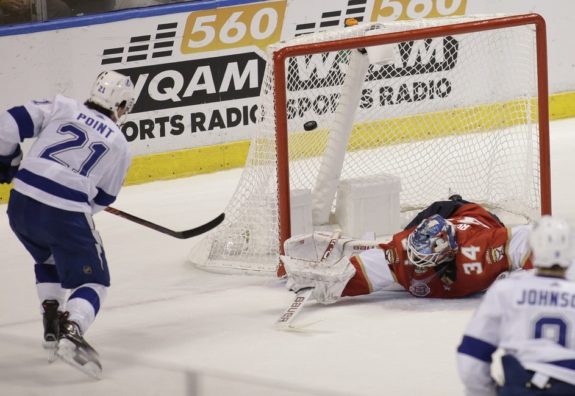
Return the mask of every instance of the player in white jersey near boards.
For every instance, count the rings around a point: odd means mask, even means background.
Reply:
[[[0,113],[0,183],[14,182],[7,209],[11,228],[35,261],[35,272],[37,291],[42,308],[44,329],[44,347],[50,351],[50,361],[57,356],[95,378],[100,378],[102,369],[97,352],[84,340],[83,336],[94,321],[106,296],[110,281],[108,266],[101,240],[91,216],[113,203],[121,188],[131,161],[127,142],[119,127],[121,118],[133,108],[136,94],[131,79],[112,70],[99,75],[86,102],[82,103],[59,94],[52,100],[32,101]],[[23,159],[20,143],[29,138],[36,138]]]
[[[568,223],[555,217],[543,216],[533,229],[530,236],[530,242],[535,270],[517,273],[495,283],[487,292],[466,330],[458,351],[458,368],[467,396],[498,395],[502,396],[565,395],[575,395],[575,283],[565,279],[566,272],[574,257],[573,233]],[[492,355],[499,348],[503,351],[502,364],[505,382],[498,387],[490,374]]]

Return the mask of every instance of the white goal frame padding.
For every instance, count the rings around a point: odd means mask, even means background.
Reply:
[[[362,92],[361,87],[368,69],[369,63],[366,55],[358,51],[353,51],[351,55],[347,77],[342,88],[342,94],[338,108],[335,113],[334,128],[329,132],[327,145],[318,172],[315,187],[312,192],[312,209],[313,223],[319,225],[328,224],[332,208],[332,204],[338,187],[348,142],[352,132],[354,118],[353,114],[358,106]]]

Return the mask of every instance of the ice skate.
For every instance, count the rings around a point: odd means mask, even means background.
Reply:
[[[43,300],[42,306],[44,311],[43,316],[44,335],[43,346],[48,353],[48,361],[51,363],[56,360],[57,356],[56,354],[60,332],[60,320],[62,313],[58,311],[59,303],[55,300]]]
[[[78,325],[74,322],[67,320],[68,313],[66,311],[60,323],[60,336],[57,350],[57,354],[62,360],[95,379],[101,379],[102,367],[99,360],[99,356],[96,350],[87,343],[82,336]]]

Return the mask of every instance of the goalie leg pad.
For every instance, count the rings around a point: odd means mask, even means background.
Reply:
[[[332,233],[318,231],[311,234],[305,234],[289,238],[284,243],[284,248],[285,256],[311,261],[320,261],[322,257],[333,237]],[[327,261],[330,262],[337,261],[343,256],[347,257],[364,252],[364,251],[378,247],[376,240],[363,240],[353,239],[346,237],[339,237]]]
[[[319,262],[327,248],[333,237],[331,233],[318,231],[311,234],[300,235],[287,239],[284,243],[284,248],[285,256],[287,256],[312,262]],[[329,262],[338,260],[342,255],[344,242],[350,239],[344,238],[339,238],[336,244],[333,248],[327,261]]]

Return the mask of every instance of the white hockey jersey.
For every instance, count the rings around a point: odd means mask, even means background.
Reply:
[[[131,159],[127,142],[119,128],[110,118],[88,108],[78,101],[59,95],[52,101],[32,101],[22,106],[16,106],[0,114],[0,155],[7,155],[14,152],[18,144],[28,138],[37,138],[25,154],[14,180],[14,189],[45,204],[68,211],[95,213],[114,202],[126,175]]]
[[[515,356],[525,368],[571,384],[575,384],[575,283],[564,279],[539,276],[532,271],[523,271],[494,283],[485,295],[473,318],[469,324],[458,350],[458,369],[466,388],[466,395],[495,395],[495,385],[490,376],[491,357],[497,348]]]

